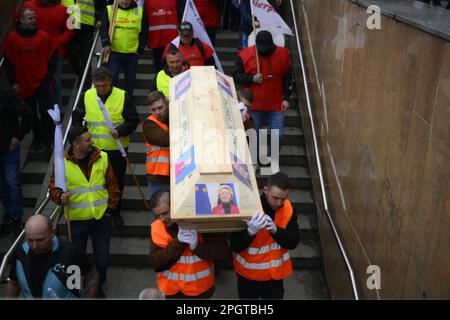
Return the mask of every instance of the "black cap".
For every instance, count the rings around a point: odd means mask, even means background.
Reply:
[[[276,47],[273,41],[272,35],[269,31],[263,30],[259,32],[258,33],[256,37],[256,42],[258,53],[264,56],[269,55],[275,51]]]
[[[180,23],[178,27],[178,31],[179,31],[181,35],[187,35],[192,33],[193,31],[193,27],[191,23],[186,21],[184,21]]]

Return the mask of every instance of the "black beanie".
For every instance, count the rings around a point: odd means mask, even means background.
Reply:
[[[262,55],[263,56],[268,56],[272,54],[275,50],[276,46],[273,41],[272,35],[269,31],[263,30],[258,33],[256,37],[256,43],[258,54]]]

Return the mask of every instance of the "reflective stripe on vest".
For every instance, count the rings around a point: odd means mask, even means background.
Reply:
[[[187,296],[198,296],[211,288],[214,284],[214,265],[212,261],[207,261],[203,260],[197,256],[189,249],[189,245],[185,245],[185,248],[179,260],[168,269],[158,273],[157,278],[158,288],[167,296],[176,294],[180,291]],[[167,231],[166,227],[159,219],[151,224],[151,237],[154,244],[164,249],[173,239]],[[199,242],[203,242],[203,237],[199,233],[198,238]]]
[[[234,260],[234,266],[236,273],[250,280],[259,281],[279,280],[289,276],[292,272],[292,265],[288,250],[284,249],[275,241],[267,230],[265,229],[258,232],[248,248],[235,255]],[[274,223],[281,228],[286,228],[292,216],[293,212],[292,206],[289,200],[285,200],[283,206],[276,211],[274,219]]]
[[[170,176],[170,149],[166,147],[163,147],[152,145],[146,141],[146,173],[149,175],[157,175]],[[169,129],[166,124],[163,123],[157,119],[152,114],[147,119],[156,123],[162,129],[167,132]]]
[[[175,273],[166,270],[162,272],[161,273],[161,274],[169,279],[169,280],[178,281],[178,280],[190,282],[197,281],[200,279],[207,277],[214,273],[214,268],[208,268],[207,270],[201,271],[197,273],[188,275]]]
[[[167,30],[165,29],[169,30],[174,29],[176,30],[177,29],[177,25],[160,25],[156,26],[149,26],[148,30],[150,31],[163,30]]]
[[[97,92],[95,88],[93,88],[86,91],[84,99],[86,112],[85,119],[87,128],[92,135],[93,142],[96,147],[102,150],[119,150],[116,141],[112,137],[110,130],[106,125],[105,119],[97,101]],[[125,92],[124,90],[113,87],[112,91],[104,105],[114,125],[124,124],[125,120],[122,115],[125,99]],[[129,146],[130,136],[120,137],[120,140],[125,148]]]
[[[142,7],[137,7],[133,10],[124,10],[119,7],[117,11],[116,23],[115,25],[112,42],[112,51],[122,53],[136,53],[138,49],[139,41],[139,35],[141,31],[141,25],[142,21],[143,13]],[[108,5],[107,8],[110,23],[112,19],[112,5]]]
[[[95,24],[95,8],[94,1],[92,0],[77,0],[76,5],[79,7],[81,16],[81,23],[87,25],[94,26]]]
[[[269,269],[272,267],[277,267],[281,266],[284,262],[290,259],[290,257],[289,252],[285,252],[280,259],[274,260],[269,261],[271,262],[261,263],[250,263],[248,262],[238,254],[236,254],[236,258],[240,264],[244,266],[246,269],[259,270],[264,270]]]
[[[101,151],[99,157],[92,167],[90,177],[88,181],[78,165],[65,158],[65,164],[67,184],[67,189],[71,194],[69,202],[70,213],[70,220],[80,220],[101,219],[107,208],[109,196],[106,186],[106,173],[108,165],[108,157],[106,153]]]
[[[273,243],[270,245],[264,246],[260,248],[257,248],[249,247],[247,250],[248,253],[254,255],[258,254],[262,254],[266,253],[270,251],[281,249],[281,246],[277,243]]]
[[[171,78],[164,70],[161,70],[157,75],[156,82],[157,90],[163,92],[163,94],[167,97],[169,97],[169,82]]]

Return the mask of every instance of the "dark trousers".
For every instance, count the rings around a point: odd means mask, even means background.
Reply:
[[[102,285],[105,283],[109,257],[109,248],[112,231],[111,216],[106,214],[99,220],[79,221],[71,221],[72,235],[72,241],[78,248],[86,253],[88,237],[91,236],[95,265],[100,277],[100,284]]]
[[[22,194],[20,168],[20,146],[14,150],[9,150],[0,156],[0,201],[4,207],[5,217],[15,220],[21,219],[23,215],[22,200]]]
[[[283,280],[257,281],[249,280],[237,274],[237,279],[238,295],[239,299],[283,299],[284,293],[284,289]]]
[[[165,47],[161,47],[159,48],[154,48],[152,49],[153,55],[154,65],[156,72],[156,73],[163,69],[166,63],[165,62],[162,58],[162,57]]]
[[[113,86],[119,87],[118,86],[120,70],[123,69],[124,75],[124,90],[132,97],[135,85],[136,75],[138,60],[138,54],[134,53],[125,53],[111,52],[108,65],[113,77]]]
[[[108,155],[109,160],[111,164],[117,180],[122,195],[124,187],[124,184],[125,175],[127,164],[125,158],[122,157],[122,155],[119,150],[115,150],[111,151],[104,150]],[[118,205],[117,209],[120,213],[121,205],[121,200]]]
[[[89,57],[90,52],[93,42],[94,31],[86,30],[80,29],[82,30],[76,30],[75,34],[70,43],[68,47],[68,55],[69,63],[79,78],[79,82],[78,85],[80,85],[83,73]],[[89,68],[83,90],[84,91],[91,87],[91,71]]]
[[[32,139],[36,142],[45,142],[48,146],[53,142],[54,126],[53,121],[47,111],[51,106],[51,90],[49,84],[43,83],[36,91],[33,95],[29,97],[24,99],[25,103],[30,107],[33,113],[33,129],[32,127],[34,138]]]

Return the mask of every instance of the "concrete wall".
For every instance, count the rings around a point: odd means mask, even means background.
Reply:
[[[450,43],[441,39],[385,16],[381,17],[381,30],[366,29],[367,10],[347,0],[296,0],[296,13],[310,91],[316,129],[319,136],[320,154],[326,181],[330,210],[347,249],[355,272],[360,296],[368,299],[387,298],[450,298],[450,69]],[[321,237],[328,283],[333,296],[337,298],[352,298],[348,276],[323,210],[320,193],[316,193]],[[378,265],[381,269],[381,290],[369,290],[365,284],[369,275],[365,272],[369,265]],[[311,138],[299,68],[296,66],[297,84],[305,126],[304,130],[307,141]],[[314,161],[311,142],[308,142],[314,187],[318,190],[317,173],[313,171]],[[298,58],[294,39],[291,44],[296,62]]]

